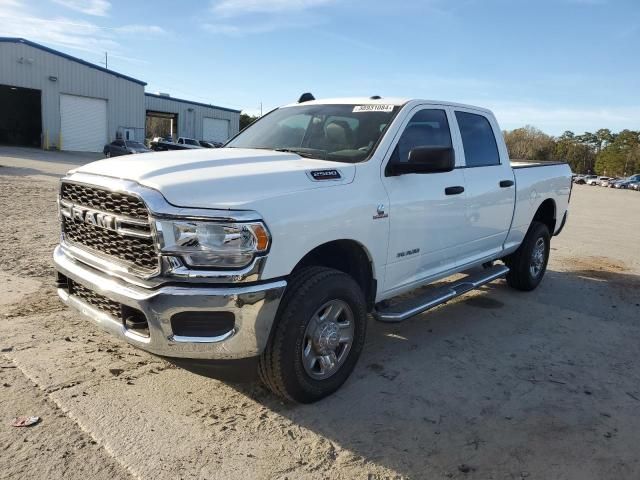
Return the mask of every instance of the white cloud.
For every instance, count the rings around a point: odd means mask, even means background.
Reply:
[[[127,52],[118,41],[116,34],[156,35],[165,31],[160,27],[149,25],[125,25],[117,27],[104,27],[88,21],[63,16],[47,17],[41,16],[32,7],[22,0],[0,0],[0,36],[21,37],[40,43],[102,55],[107,50],[112,57],[136,63],[141,61],[120,55]]]
[[[159,35],[167,33],[163,28],[155,25],[132,24],[114,28],[115,32],[126,34],[140,34]]]
[[[106,0],[54,0],[54,2],[68,8],[88,15],[99,16],[107,16],[111,6],[110,1]]]
[[[311,28],[327,22],[325,17],[317,12],[312,15],[306,14],[307,10],[317,9],[323,6],[334,3],[338,0],[212,0],[210,11],[213,15],[212,19],[204,22],[201,27],[210,33],[237,37],[272,32],[278,30],[297,28]]]
[[[240,16],[253,13],[270,13],[297,12],[325,5],[331,3],[336,0],[215,0],[212,4],[212,10],[214,14],[226,17],[231,17]]]

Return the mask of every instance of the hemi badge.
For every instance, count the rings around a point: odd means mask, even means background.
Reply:
[[[313,181],[335,180],[338,180],[342,178],[339,170],[333,169],[328,169],[324,170],[315,170],[307,173]]]

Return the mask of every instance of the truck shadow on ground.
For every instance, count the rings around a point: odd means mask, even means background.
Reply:
[[[478,292],[400,324],[383,324],[370,320],[366,348],[352,376],[336,394],[313,405],[287,405],[256,384],[232,384],[233,388],[299,425],[302,442],[307,429],[327,439],[327,469],[336,461],[363,463],[362,478],[367,478],[369,462],[410,478],[463,477],[475,472],[476,478],[520,478],[521,471],[537,472],[549,478],[549,465],[560,465],[566,472],[605,468],[621,461],[607,443],[602,446],[597,462],[575,446],[603,442],[602,422],[638,406],[625,392],[637,392],[637,383],[616,365],[623,363],[636,371],[640,366],[638,354],[640,299],[640,277],[633,274],[592,269],[569,271],[548,271],[543,283],[534,293],[511,291],[502,280]],[[620,430],[640,425],[619,425]]]

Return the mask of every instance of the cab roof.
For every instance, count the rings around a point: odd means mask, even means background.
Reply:
[[[491,114],[490,110],[482,107],[446,101],[392,97],[371,98],[369,97],[340,97],[338,98],[329,98],[312,100],[300,103],[296,102],[281,106],[284,107],[292,107],[304,105],[345,104],[370,105],[387,105],[402,106],[410,104],[414,105],[421,104],[430,104],[457,107],[465,108],[482,111]]]

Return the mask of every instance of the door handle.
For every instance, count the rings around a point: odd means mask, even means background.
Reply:
[[[445,194],[448,195],[455,195],[460,194],[464,192],[464,187],[460,186],[453,186],[449,187],[445,187]]]
[[[514,185],[514,181],[512,180],[503,180],[499,182],[499,186],[502,188],[506,188],[510,187]]]

